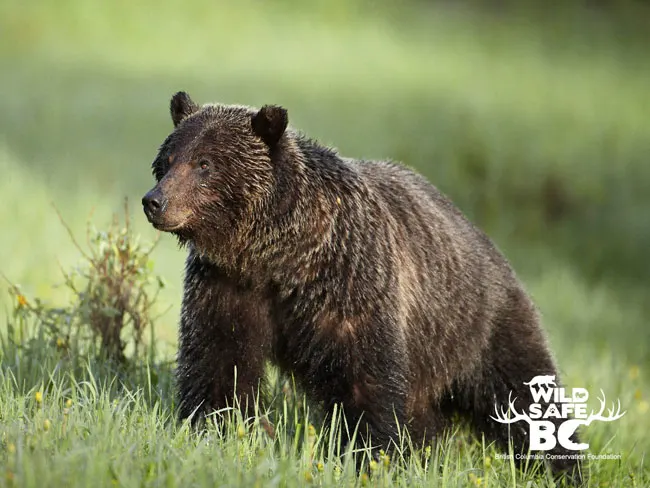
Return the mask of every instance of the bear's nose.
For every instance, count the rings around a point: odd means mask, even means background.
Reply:
[[[161,212],[163,205],[164,201],[161,194],[158,190],[154,189],[146,194],[142,199],[142,203],[144,211],[148,218],[151,219],[157,216]]]

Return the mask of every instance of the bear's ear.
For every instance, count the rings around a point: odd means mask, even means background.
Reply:
[[[252,118],[252,126],[253,132],[259,136],[269,147],[275,146],[283,135],[288,125],[288,115],[287,110],[279,106],[269,105],[264,105]]]
[[[199,106],[193,102],[189,95],[185,92],[178,92],[171,98],[170,109],[171,117],[175,128],[179,125],[181,121],[193,113],[199,110]]]

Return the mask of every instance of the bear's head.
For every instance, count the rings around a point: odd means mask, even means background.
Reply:
[[[274,154],[281,150],[288,122],[287,110],[276,106],[265,106],[259,110],[242,106],[220,105],[196,105],[186,92],[179,92],[171,98],[171,117],[175,128],[162,144],[152,166],[157,183],[142,199],[144,211],[150,223],[158,229],[176,234],[182,240],[208,240],[213,236],[222,236],[238,225],[241,220],[272,195],[274,182]]]

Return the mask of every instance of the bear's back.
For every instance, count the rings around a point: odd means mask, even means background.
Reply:
[[[468,220],[458,207],[423,176],[405,166],[387,161],[348,160],[347,162],[355,167],[364,181],[380,200],[385,203],[385,208],[394,219],[397,227],[402,229],[405,239],[416,246],[434,248],[438,252],[442,252],[450,246],[463,254],[468,263],[477,262],[490,262],[510,275],[511,271],[510,265],[487,235]]]

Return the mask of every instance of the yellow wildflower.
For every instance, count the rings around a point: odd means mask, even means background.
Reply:
[[[470,473],[468,476],[470,482],[474,484],[474,485],[478,487],[482,486],[483,482],[483,480],[481,477],[477,477],[474,473]]]
[[[39,391],[38,390],[35,394],[35,399],[38,404],[42,403],[43,397],[42,393]]]

